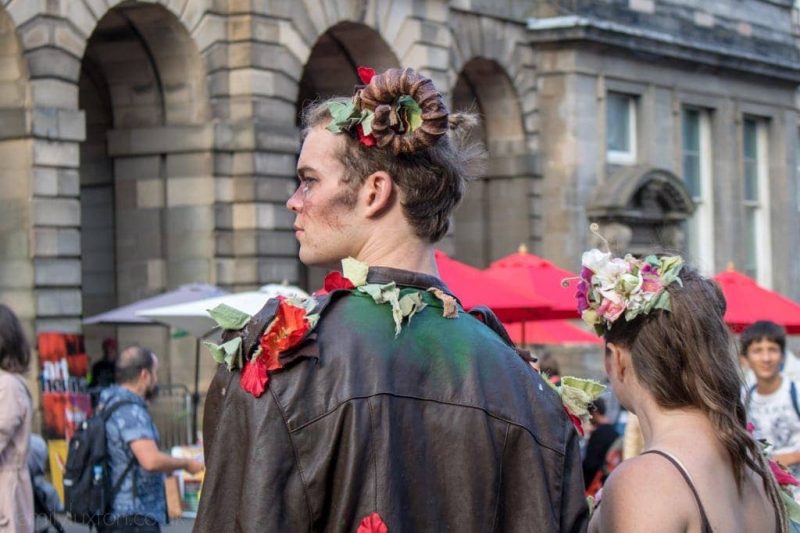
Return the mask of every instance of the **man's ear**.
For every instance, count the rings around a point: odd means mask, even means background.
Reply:
[[[395,186],[389,174],[384,171],[378,171],[368,176],[359,191],[359,195],[367,217],[373,217],[380,214],[392,206],[395,200]]]

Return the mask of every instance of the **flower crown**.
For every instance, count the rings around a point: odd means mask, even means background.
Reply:
[[[578,310],[586,323],[592,326],[598,335],[603,336],[621,316],[628,322],[640,315],[649,313],[655,309],[671,310],[670,294],[664,289],[674,282],[682,285],[679,274],[684,263],[680,256],[670,256],[658,257],[651,255],[639,260],[629,254],[622,258],[612,258],[611,253],[593,249],[583,253],[582,266],[576,295]]]
[[[412,69],[390,69],[376,76],[374,68],[358,67],[357,72],[363,85],[357,85],[351,102],[332,101],[327,106],[332,119],[327,129],[334,133],[346,132],[356,136],[361,144],[371,147],[391,148],[395,154],[416,152],[435,144],[448,131],[448,112],[441,95],[431,80],[417,73]]]

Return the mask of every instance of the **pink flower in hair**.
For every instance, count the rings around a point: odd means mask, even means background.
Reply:
[[[661,291],[663,287],[659,274],[653,266],[647,263],[645,263],[640,272],[643,280],[641,288],[642,292],[649,293],[657,293]]]
[[[598,315],[610,322],[614,322],[622,315],[626,308],[625,303],[621,302],[618,303],[604,297],[603,301],[597,311]]]

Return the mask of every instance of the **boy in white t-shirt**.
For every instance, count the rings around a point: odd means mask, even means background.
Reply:
[[[759,321],[748,328],[741,334],[741,353],[745,362],[755,375],[756,383],[748,388],[745,401],[748,419],[755,426],[757,438],[764,438],[772,444],[770,451],[775,460],[788,467],[794,476],[800,478],[800,406],[798,402],[798,386],[792,381],[781,374],[781,367],[785,358],[785,330],[780,326],[770,321]]]

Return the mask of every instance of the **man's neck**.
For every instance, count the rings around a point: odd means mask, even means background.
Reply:
[[[364,246],[356,258],[370,266],[381,267],[388,267],[427,274],[439,277],[432,244],[423,243],[416,239],[405,239],[398,242],[384,241],[377,239]]]
[[[759,394],[766,395],[771,394],[775,392],[779,389],[782,384],[783,379],[781,375],[777,373],[777,375],[770,379],[759,379],[757,382],[756,390]]]
[[[144,398],[144,394],[141,392],[137,386],[132,384],[127,383],[125,384],[121,384],[120,387],[125,389],[143,398]]]

